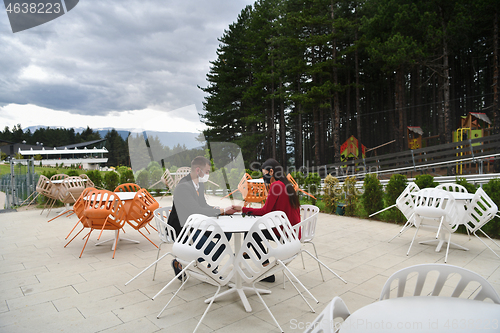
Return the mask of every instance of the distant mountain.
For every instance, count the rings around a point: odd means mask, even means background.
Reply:
[[[184,145],[189,149],[199,147],[203,144],[196,140],[200,133],[182,132],[168,132],[150,131],[146,131],[147,136],[152,137],[157,136],[160,141],[164,146],[173,147],[179,144]],[[131,132],[133,136],[137,133],[133,133],[129,130],[125,129],[115,129],[121,137],[126,141]],[[91,129],[99,133],[102,138],[104,138],[108,132],[114,128],[110,127],[106,128]],[[31,126],[24,129],[24,131],[30,130],[32,133],[40,128],[45,128],[48,126]],[[74,129],[76,133],[81,133],[87,128],[79,127]],[[58,128],[56,127],[50,127],[53,128]]]

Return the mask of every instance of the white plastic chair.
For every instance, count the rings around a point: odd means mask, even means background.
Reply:
[[[345,321],[350,315],[350,313],[347,307],[344,302],[340,297],[336,296],[325,308],[316,318],[312,323],[309,328],[304,331],[304,333],[332,333],[337,332],[340,327],[333,320],[337,318],[341,318]]]
[[[485,245],[498,257],[500,258],[500,256],[477,235],[478,230],[489,239],[497,246],[500,247],[500,245],[488,236],[481,228],[487,223],[494,218],[498,211],[498,208],[491,198],[486,194],[482,188],[478,188],[472,200],[466,204],[464,224],[469,232],[475,236]]]
[[[409,182],[405,189],[396,200],[395,206],[400,210],[407,220],[405,224],[401,229],[398,234],[397,234],[387,242],[390,242],[397,237],[402,235],[402,234],[413,226],[413,217],[415,206],[415,201],[414,194],[421,190],[414,182]]]
[[[283,331],[258,291],[255,284],[264,278],[282,271],[313,312],[314,310],[290,278],[292,276],[317,304],[318,302],[314,297],[288,268],[286,265],[296,258],[301,249],[301,244],[285,213],[281,211],[273,211],[261,217],[255,222],[246,235],[242,243],[240,250],[235,258],[234,265],[236,271],[241,277],[243,282],[251,284],[255,292],[278,327]],[[266,234],[273,239],[271,240],[266,238]],[[245,252],[249,259],[245,260]]]
[[[416,193],[415,198],[415,208],[412,220],[417,228],[407,253],[408,256],[418,231],[422,227],[429,227],[437,229],[436,240],[426,241],[419,242],[422,244],[438,242],[439,244],[436,250],[438,252],[445,241],[443,237],[439,241],[438,238],[441,234],[442,229],[449,233],[445,261],[447,261],[448,254],[451,241],[451,234],[455,232],[461,222],[460,218],[464,218],[457,211],[455,205],[455,199],[449,192],[433,188],[426,188]],[[456,244],[454,245],[466,251],[467,249]]]
[[[467,189],[463,186],[455,183],[444,183],[437,186],[436,185],[436,189],[439,189],[451,192],[453,192],[468,193]]]
[[[161,249],[162,244],[173,244],[176,238],[177,238],[175,230],[167,223],[172,208],[173,207],[169,206],[156,209],[153,213],[157,228],[159,237],[161,241],[158,247],[157,256],[156,260],[126,283],[124,284],[127,285],[154,265],[155,267],[153,277],[154,281],[155,277],[158,262],[168,255],[174,255],[170,252],[166,253],[160,257],[159,256]]]
[[[316,224],[319,211],[319,207],[312,205],[301,205],[300,208],[301,218],[301,222],[293,226],[293,228],[298,235],[300,235],[300,242],[305,245],[306,244],[312,244],[315,252],[315,256],[308,251],[302,248],[300,252],[304,270],[305,268],[303,253],[305,252],[315,260],[317,261],[323,281],[325,281],[322,271],[322,265],[345,283],[348,283],[343,279],[336,273],[318,259],[318,256],[315,245],[312,241],[315,235]]]
[[[175,241],[172,248],[172,252],[183,268],[174,278],[153,297],[153,300],[162,292],[181,276],[186,273],[187,277],[169,301],[156,317],[159,318],[163,312],[187,281],[192,277],[208,283],[217,286],[217,290],[211,300],[205,311],[193,332],[197,330],[218,294],[222,286],[224,286],[228,284],[234,272],[233,267],[234,255],[226,236],[216,221],[212,218],[198,214],[194,214],[189,217],[179,235]],[[216,245],[209,251],[207,248],[212,242]],[[220,255],[216,258],[213,257],[220,251]]]
[[[412,296],[427,296],[421,294],[427,279],[427,285],[433,288],[429,296],[440,296],[444,285],[451,275],[456,274],[460,275],[460,279],[457,283],[452,292],[451,297],[460,297],[469,283],[474,281],[479,283],[481,288],[473,299],[475,300],[482,301],[488,298],[492,300],[495,304],[500,304],[500,297],[490,283],[484,278],[478,274],[467,269],[451,265],[439,264],[421,264],[402,269],[390,276],[384,285],[380,296],[380,300],[389,299],[391,291],[391,285],[394,280],[398,280],[396,291],[396,297],[403,297],[406,289],[406,282],[414,277],[408,277],[412,273],[418,273],[415,288],[412,292]],[[439,275],[434,283],[434,275],[428,279],[428,274],[436,270]]]

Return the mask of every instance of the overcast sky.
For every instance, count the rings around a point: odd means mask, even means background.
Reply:
[[[59,18],[28,30],[12,33],[5,7],[0,3],[0,130],[19,124],[24,128],[37,125],[55,127],[113,127],[119,129],[138,129],[175,132],[182,131],[196,132],[204,128],[197,114],[202,111],[203,93],[197,86],[207,87],[206,77],[211,60],[215,60],[219,38],[246,5],[254,4],[252,0],[184,0],[180,1],[148,0],[81,0],[75,8]]]

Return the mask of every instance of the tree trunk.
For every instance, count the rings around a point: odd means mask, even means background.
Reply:
[[[282,92],[283,86],[282,78],[280,78],[280,116],[279,120],[280,128],[281,160],[281,165],[285,168],[287,167],[286,150],[286,140],[287,142],[286,134],[285,115],[284,104],[284,100]]]
[[[337,90],[338,80],[338,71],[336,65],[336,53],[337,49],[336,44],[336,39],[334,36],[332,53],[333,65],[333,71],[334,95],[334,118],[332,122],[333,143],[334,149],[334,163],[340,162],[340,116],[339,95]],[[331,16],[333,22],[335,17],[334,12],[334,5],[332,0],[330,5],[331,11]],[[335,33],[335,28],[331,28],[334,30],[331,32]]]
[[[404,75],[403,66],[399,66],[396,72],[395,89],[395,107],[398,117],[398,123],[397,136],[396,141],[398,145],[398,151],[403,151],[405,144],[406,140],[405,139],[406,135],[404,127],[405,122],[404,121]]]
[[[499,58],[498,51],[499,47],[498,43],[499,37],[499,32],[498,11],[495,11],[494,17],[493,32],[493,83],[492,81],[493,89],[493,104],[492,106],[494,118],[494,130],[495,134],[500,132],[500,119],[499,96],[499,91],[498,87],[499,83]]]

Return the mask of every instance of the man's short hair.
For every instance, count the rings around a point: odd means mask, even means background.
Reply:
[[[210,160],[203,156],[198,156],[194,158],[191,163],[191,168],[193,169],[197,167],[203,167],[207,165],[211,165],[211,164]]]

